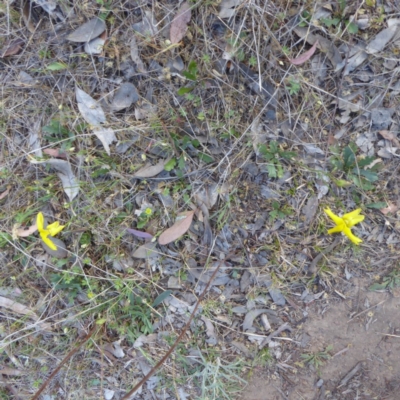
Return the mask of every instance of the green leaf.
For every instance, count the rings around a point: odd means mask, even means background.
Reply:
[[[200,152],[198,154],[199,159],[207,163],[210,163],[214,161],[214,159],[210,156],[204,153]]]
[[[375,157],[371,156],[370,156],[362,159],[358,160],[357,164],[360,169],[361,169],[371,164],[375,159]]]
[[[157,297],[154,301],[152,305],[152,307],[156,307],[160,304],[167,298],[171,295],[172,291],[173,290],[166,290],[158,296]]]
[[[267,167],[268,174],[270,178],[276,178],[277,176],[277,172],[274,164],[268,164]]]
[[[358,33],[358,29],[359,29],[357,24],[353,22],[348,22],[347,25],[347,29],[350,34],[356,34]]]
[[[387,288],[388,284],[387,281],[385,284],[385,282],[383,283],[376,283],[372,285],[368,288],[370,291],[383,290]]]
[[[324,23],[327,27],[336,26],[337,26],[340,21],[340,18],[332,18],[334,19],[328,18],[321,18],[321,22]]]
[[[344,165],[344,169],[348,170],[350,168],[355,164],[355,155],[353,151],[350,146],[346,146],[343,151],[343,157]]]
[[[9,234],[5,232],[0,232],[0,248],[4,247],[12,241],[12,236]]]
[[[359,171],[356,167],[353,171],[356,175],[357,173],[357,172],[364,177],[365,177],[366,180],[370,182],[374,182],[378,180],[379,179],[377,174],[375,172],[368,170],[360,169]]]
[[[46,67],[47,70],[52,71],[58,71],[62,70],[67,69],[67,65],[63,63],[59,62],[54,62]]]
[[[278,151],[278,145],[276,141],[271,141],[270,144],[270,149],[272,153],[277,153]]]
[[[184,87],[180,88],[177,92],[178,95],[181,96],[182,96],[193,91],[194,87]]]
[[[167,162],[164,167],[164,170],[168,171],[168,172],[174,169],[177,163],[177,162],[176,158],[173,158]]]
[[[387,203],[385,202],[376,202],[374,203],[369,203],[365,205],[368,208],[377,209],[381,209],[387,207]]]

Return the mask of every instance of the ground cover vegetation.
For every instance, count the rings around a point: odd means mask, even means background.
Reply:
[[[84,0],[8,0],[0,5],[0,78],[2,83],[0,110],[0,373],[0,399],[239,399],[247,383],[261,371],[270,378],[284,381],[279,395],[298,400],[294,376],[311,370],[319,383],[322,370],[339,352],[327,339],[317,350],[308,348],[301,329],[307,318],[347,299],[356,279],[362,279],[362,290],[398,297],[399,275],[399,99],[400,4],[375,0],[322,2],[246,0],[124,1]],[[387,384],[347,385],[353,376],[364,376],[359,368],[345,383],[339,379],[313,387],[315,397],[325,389],[327,398],[355,399],[355,392],[389,399],[396,390],[395,377]],[[133,389],[175,343],[174,351],[138,390]]]

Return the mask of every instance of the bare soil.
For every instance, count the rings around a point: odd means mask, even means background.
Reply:
[[[399,398],[400,380],[400,360],[398,356],[400,351],[400,325],[399,316],[400,298],[395,294],[368,292],[364,290],[365,283],[360,279],[353,287],[353,295],[339,302],[333,302],[323,309],[315,305],[303,327],[299,329],[297,337],[310,339],[306,351],[315,353],[324,349],[329,345],[333,345],[332,356],[318,371],[311,367],[301,368],[294,370],[289,368],[284,373],[274,374],[259,371],[251,380],[242,398],[248,400],[276,400],[280,399],[297,400],[337,399],[348,400],[358,399],[363,400],[394,400]],[[304,353],[300,343],[298,353]]]

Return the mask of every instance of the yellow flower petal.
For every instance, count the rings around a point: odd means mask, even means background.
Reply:
[[[65,226],[61,225],[60,226],[58,221],[55,222],[47,226],[47,230],[48,230],[51,236],[54,236],[63,230]]]
[[[341,226],[337,225],[337,226],[328,230],[328,234],[338,233],[343,231],[344,227],[343,229],[343,226]]]
[[[362,241],[361,239],[357,237],[351,232],[350,228],[346,228],[348,227],[344,228],[343,232],[353,243],[357,245],[361,243]]]
[[[51,240],[48,236],[49,236],[49,233],[45,231],[44,232],[40,232],[40,235],[42,240],[49,248],[53,250],[57,250],[57,247]]]
[[[36,222],[39,233],[40,231],[41,233],[44,229],[44,217],[42,213],[40,211],[37,215],[37,220]]]
[[[343,219],[333,213],[330,208],[326,208],[324,211],[337,225],[341,223],[343,223]]]

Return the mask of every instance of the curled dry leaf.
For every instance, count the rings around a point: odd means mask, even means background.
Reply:
[[[18,228],[16,231],[16,235],[19,237],[27,237],[36,232],[37,230],[37,225],[35,224],[33,225],[26,229],[27,228]]]
[[[385,215],[387,215],[389,213],[394,213],[398,210],[398,206],[392,203],[390,203],[389,202],[388,207],[380,209],[381,212]]]
[[[170,33],[170,39],[173,44],[179,43],[182,40],[186,33],[188,28],[188,24],[191,18],[191,10],[189,5],[187,2],[183,2],[171,24]]]
[[[318,40],[317,40],[310,49],[298,57],[293,59],[290,59],[290,62],[294,65],[301,65],[308,61],[315,52],[318,44]]]
[[[144,166],[137,171],[136,172],[133,176],[135,178],[149,178],[153,177],[157,175],[164,170],[165,165],[167,164],[170,159],[166,159],[168,160],[162,160],[157,163],[158,164],[152,165],[149,163]]]
[[[48,148],[47,149],[43,149],[43,153],[44,153],[52,157],[56,158],[67,159],[67,157],[66,153],[62,152],[58,149],[54,149]]]
[[[25,43],[24,40],[20,39],[16,39],[14,40],[8,41],[4,46],[1,53],[1,58],[2,58],[18,54],[22,49],[22,47]]]
[[[90,55],[98,55],[102,53],[104,45],[106,41],[104,37],[100,37],[93,39],[89,42],[85,42],[84,48],[85,52]]]
[[[194,211],[188,211],[182,213],[178,215],[175,223],[168,229],[161,234],[158,240],[160,245],[165,245],[170,243],[174,241],[180,237],[187,232],[191,224],[194,215]]]
[[[43,161],[30,160],[34,164],[46,164],[57,170],[58,172],[57,174],[61,181],[64,191],[71,201],[78,195],[79,191],[79,183],[72,170],[71,166],[68,161],[64,160],[56,159],[50,159]]]
[[[383,130],[379,131],[379,133],[383,138],[392,142],[395,146],[400,147],[400,142],[395,133],[386,130]]]
[[[105,31],[106,27],[105,21],[97,17],[92,19],[85,23],[69,35],[66,37],[70,41],[80,43],[88,42],[102,34]]]

